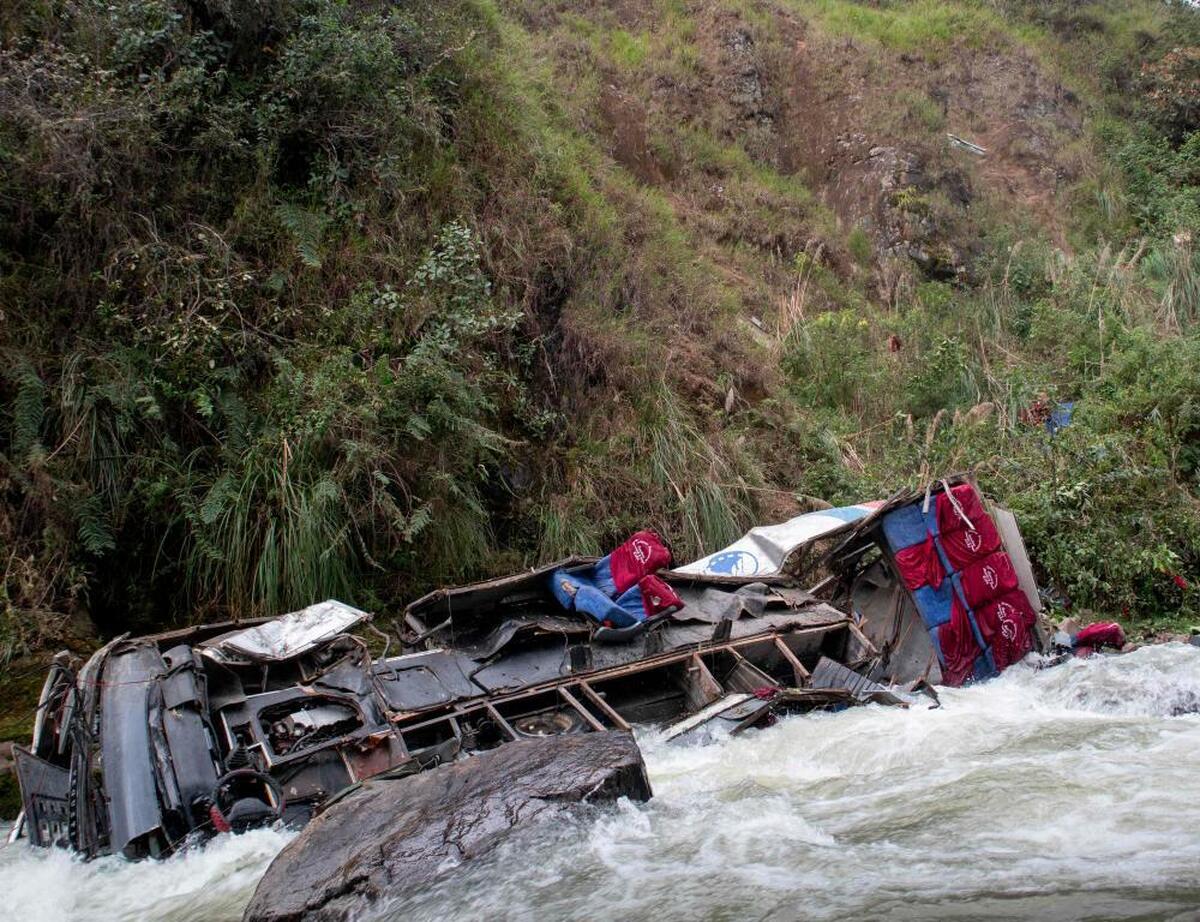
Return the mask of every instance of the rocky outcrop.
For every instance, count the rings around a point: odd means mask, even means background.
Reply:
[[[244,922],[295,922],[299,920],[346,920],[375,900],[404,893],[434,880],[443,868],[488,852],[512,829],[557,816],[583,802],[605,802],[624,796],[643,801],[652,795],[639,748],[630,734],[606,731],[510,743],[492,751],[408,777],[372,779],[318,817],[270,865],[245,912]]]

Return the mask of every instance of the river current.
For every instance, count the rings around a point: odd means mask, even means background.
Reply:
[[[648,803],[590,810],[569,823],[525,829],[479,863],[450,871],[441,884],[374,911],[371,920],[776,920],[1200,920],[1200,649],[1175,643],[1038,671],[1024,664],[981,686],[942,692],[942,708],[901,711],[877,706],[787,719],[771,728],[702,746],[666,745],[646,731],[641,740],[656,797]],[[165,862],[132,864],[112,857],[89,863],[19,844],[0,849],[0,887],[6,918],[28,922],[91,920],[236,920],[271,858],[291,837],[285,832],[264,830],[220,840]]]

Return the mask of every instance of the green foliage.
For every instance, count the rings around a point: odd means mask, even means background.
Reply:
[[[981,45],[1004,35],[1004,26],[986,5],[949,3],[942,0],[917,0],[913,2],[886,2],[868,5],[850,0],[816,0],[804,6],[813,10],[823,23],[836,33],[867,39],[902,51],[917,51],[935,57],[943,53],[956,41],[961,40],[971,44]]]
[[[738,470],[696,427],[664,382],[647,393],[636,431],[635,455],[644,459],[651,483],[664,494],[675,499],[681,527],[674,532],[674,550],[682,559],[700,555],[705,549],[721,547],[736,539],[750,523],[747,472]]]
[[[479,497],[491,464],[506,453],[508,440],[486,423],[498,406],[486,387],[498,357],[487,345],[488,338],[511,333],[521,314],[494,308],[476,236],[459,222],[443,228],[401,293],[368,287],[356,292],[342,319],[373,352],[367,359],[331,342],[312,355],[300,353],[304,368],[278,354],[275,377],[263,395],[260,413],[247,422],[237,406],[214,405],[207,425],[219,435],[220,448],[176,487],[191,595],[236,610],[277,611],[316,598],[351,595],[361,566],[403,567],[428,553],[428,573],[445,578],[479,567],[491,547],[488,513]],[[396,445],[407,446],[402,457],[395,454]]]
[[[780,25],[797,13],[820,41],[844,35],[878,68],[915,54],[934,68],[961,49],[1028,50],[1087,98],[1080,149],[1096,140],[1105,162],[1062,193],[1069,257],[1012,213],[997,214],[956,281],[894,284],[867,225],[845,228],[785,161],[795,161],[765,124],[731,132],[719,112],[646,106],[647,146],[663,181],[636,181],[612,162],[613,143],[595,116],[601,81],[701,102],[715,83],[708,12],[673,1],[648,9],[635,26],[606,7],[529,12],[483,0],[347,4],[338,0],[91,0],[18,5],[0,14],[0,356],[0,539],[9,562],[0,596],[0,661],[54,639],[67,612],[87,610],[106,634],[228,614],[272,613],[330,595],[391,611],[433,585],[572,553],[600,552],[639,525],[659,527],[683,558],[722,545],[765,516],[763,498],[798,493],[844,503],[884,494],[927,473],[979,464],[987,485],[1017,508],[1046,578],[1097,610],[1157,613],[1195,609],[1165,570],[1197,582],[1196,324],[1200,316],[1198,152],[1187,92],[1195,13],[1175,5],[959,0],[734,4],[720,14],[746,23],[770,103],[795,54]],[[924,91],[904,90],[891,130],[942,145],[944,115]],[[1020,415],[1038,395],[1079,400],[1077,424],[1051,443]],[[916,223],[942,219],[939,197],[902,188],[891,203]]]
[[[945,124],[945,114],[942,107],[925,93],[908,90],[903,90],[897,93],[896,101],[898,105],[902,107],[906,115],[912,122],[930,132],[938,132],[944,130]]]
[[[1146,91],[1146,99],[1155,119],[1169,137],[1177,139],[1184,138],[1200,130],[1200,46],[1195,45],[1188,47],[1176,47],[1167,52],[1157,61],[1143,65],[1141,75]]]
[[[792,380],[793,389],[804,403],[827,407],[837,407],[861,412],[866,410],[872,393],[872,380],[877,376],[878,366],[868,321],[851,311],[837,311],[820,314],[794,331],[781,364]]]
[[[631,69],[640,66],[645,59],[648,51],[646,40],[644,36],[635,36],[624,30],[618,29],[613,32],[609,38],[612,56],[620,66]]]
[[[309,210],[293,203],[285,203],[278,207],[277,212],[280,222],[294,240],[299,256],[306,266],[313,268],[320,268],[322,264],[320,249],[323,237],[330,223],[329,215]]]
[[[943,336],[937,340],[922,358],[919,368],[912,371],[906,385],[905,410],[915,416],[930,416],[941,410],[975,402],[980,394],[975,383],[975,372],[972,360],[963,343],[957,337]]]
[[[1195,584],[1200,567],[1200,525],[1194,505],[1200,444],[1200,389],[1186,363],[1200,361],[1200,342],[1194,336],[1180,343],[1164,342],[1145,330],[1125,334],[1106,376],[1082,390],[1074,424],[1053,439],[1031,438],[1032,444],[998,468],[997,481],[1022,520],[1023,530],[1040,564],[1078,606],[1134,619],[1168,615],[1180,620],[1194,618],[1200,606]],[[1177,575],[1191,588],[1177,586]]]
[[[858,264],[864,266],[868,265],[873,255],[873,246],[868,233],[860,226],[856,225],[851,231],[847,238],[847,247],[851,255]]]
[[[1126,176],[1129,202],[1135,216],[1146,229],[1155,234],[1171,233],[1200,227],[1200,131],[1193,133],[1176,151],[1162,136],[1144,135],[1130,139],[1118,149],[1117,159]]]
[[[14,392],[11,408],[11,442],[14,455],[26,456],[39,444],[45,416],[45,388],[41,379],[26,359],[19,352],[5,355],[4,374],[9,380]]]
[[[1,517],[6,544],[43,565],[44,582],[5,584],[12,611],[28,611],[36,598],[66,605],[81,566],[91,573],[93,613],[103,628],[162,622],[164,610],[269,613],[331,595],[367,601],[397,574],[420,585],[480,570],[491,550],[494,466],[513,443],[502,431],[516,412],[533,425],[547,425],[527,385],[539,366],[513,342],[524,313],[511,293],[495,299],[480,236],[461,220],[436,221],[437,210],[473,196],[471,181],[448,170],[450,123],[467,86],[460,54],[478,27],[469,10],[383,4],[353,9],[332,0],[207,5],[203,28],[187,4],[161,0],[81,5],[62,32],[30,12],[1,77],[0,165],[13,195],[4,199],[0,248],[5,264],[26,266],[0,283],[25,309],[7,320],[0,476],[27,510],[21,517]],[[53,271],[24,257],[48,245],[58,254]]]

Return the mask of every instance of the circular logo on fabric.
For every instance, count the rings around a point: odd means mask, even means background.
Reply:
[[[760,565],[756,556],[748,551],[730,551],[715,555],[710,560],[706,568],[709,573],[725,575],[745,576],[757,573]]]
[[[998,585],[998,576],[996,571],[990,564],[983,569],[982,574],[983,580],[990,589],[996,589]]]
[[[1017,625],[1015,620],[1016,612],[1015,607],[1006,602],[1001,602],[997,607],[997,615],[1000,622],[1001,632],[1006,639],[1011,642],[1016,640],[1017,634]]]
[[[977,552],[982,545],[982,539],[977,531],[967,530],[964,537],[964,542],[968,550],[972,552]]]
[[[652,552],[652,548],[649,542],[640,538],[636,538],[632,544],[632,554],[639,563],[646,563],[650,558]]]

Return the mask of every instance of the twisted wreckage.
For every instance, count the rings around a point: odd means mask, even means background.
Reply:
[[[588,746],[623,735],[620,782],[606,788],[611,795],[650,796],[630,729],[659,724],[669,738],[690,739],[766,725],[777,715],[872,701],[903,706],[923,690],[990,676],[1044,642],[1036,618],[1040,600],[1012,514],[986,505],[969,479],[958,478],[881,502],[811,514],[752,532],[730,547],[680,569],[664,569],[669,556],[651,533],[641,533],[607,559],[574,558],[512,577],[430,593],[405,609],[404,653],[373,659],[354,630],[368,615],[332,600],[274,620],[219,624],[109,643],[79,668],[61,653],[46,679],[30,748],[16,751],[25,814],[18,828],[34,845],[64,845],[87,855],[162,856],[214,833],[282,820],[329,832],[339,815],[388,779],[401,811],[418,778],[468,774],[509,746],[518,765],[530,759],[516,753],[565,746],[577,763]],[[574,799],[605,786],[589,782]]]

